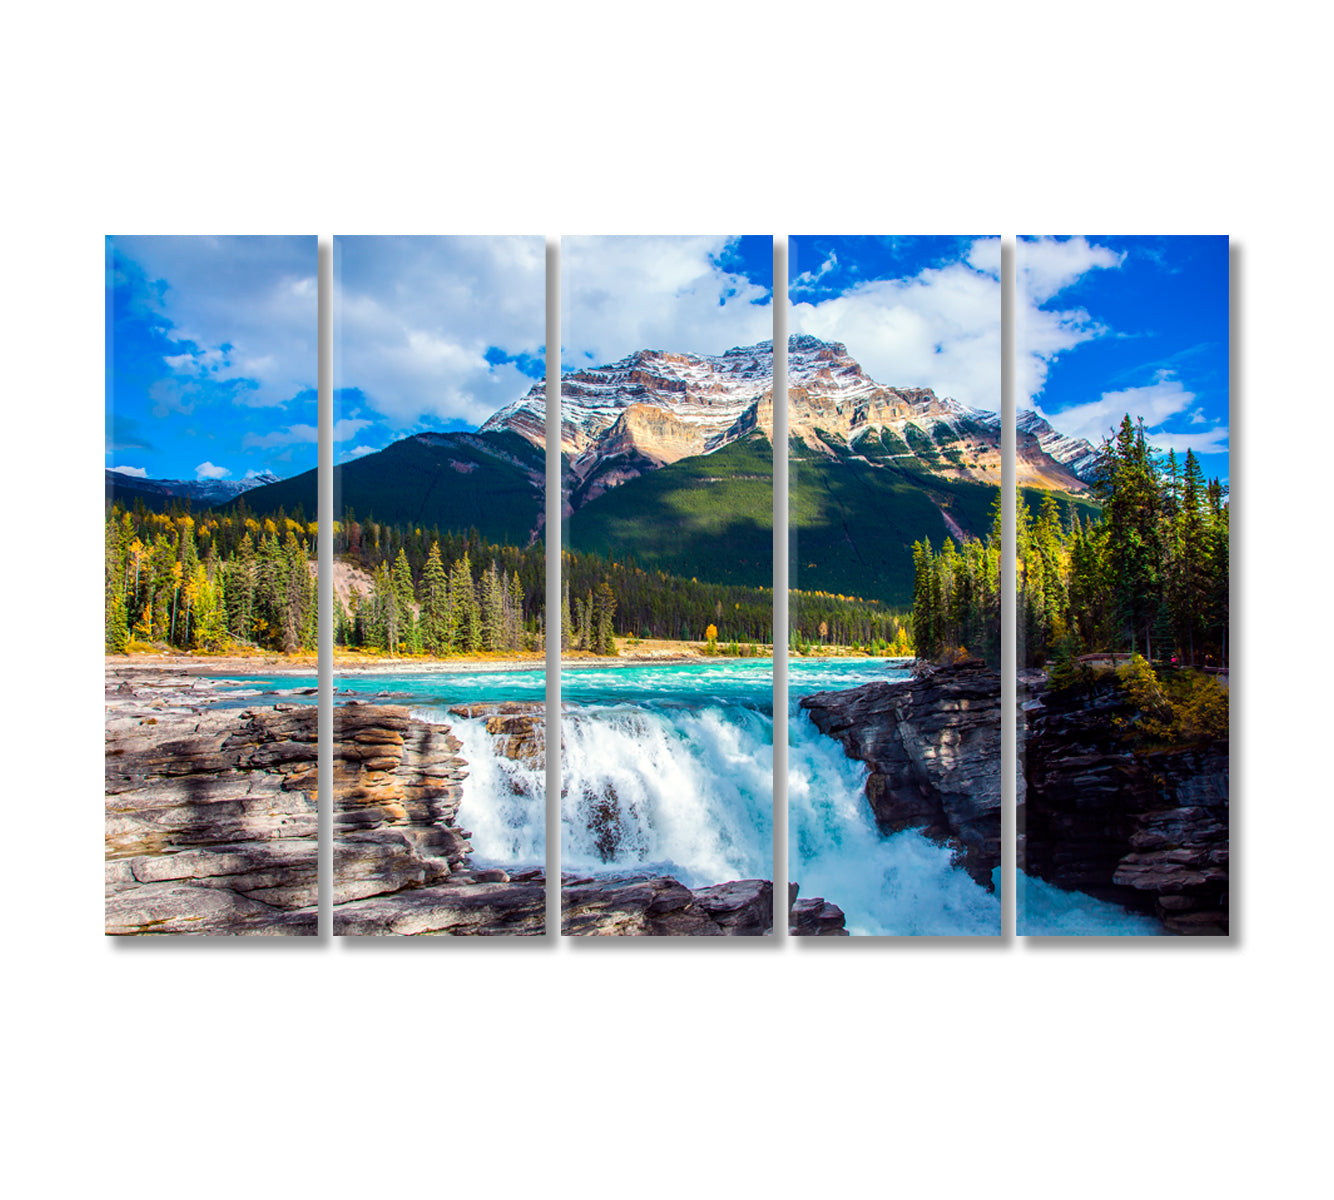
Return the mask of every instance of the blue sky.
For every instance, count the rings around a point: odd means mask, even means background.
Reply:
[[[269,469],[283,477],[314,467],[316,460],[317,241],[310,237],[107,237],[106,242],[106,465],[140,477],[237,479]]]
[[[795,235],[789,238],[789,293],[792,331],[841,342],[872,378],[887,386],[932,388],[938,394],[977,407],[999,411],[1001,400],[1001,315],[1000,240],[998,236],[834,237]]]
[[[1207,476],[1228,477],[1229,416],[1228,239],[1222,236],[1020,238],[1017,248],[1019,283],[1019,403],[1036,407],[1057,429],[1098,442],[1126,415],[1143,416],[1153,444],[1162,451],[1173,449],[1181,460],[1188,449],[1195,451]]]

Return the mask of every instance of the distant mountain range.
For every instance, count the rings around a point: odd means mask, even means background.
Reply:
[[[570,372],[561,377],[562,451],[569,459],[566,495],[572,510],[641,474],[687,457],[711,453],[756,430],[773,438],[773,345],[767,341],[714,356],[643,350],[612,364]],[[797,334],[788,341],[789,434],[817,452],[834,434],[853,450],[869,438],[875,459],[896,458],[944,479],[999,484],[1001,461],[1000,414],[938,397],[932,390],[891,387],[873,381],[840,343]],[[1018,484],[1079,494],[1086,490],[1097,454],[1090,442],[1061,435],[1035,412],[1025,411],[1017,423]],[[545,387],[538,383],[523,397],[497,412],[479,429],[481,433],[510,430],[539,446],[545,446]]]
[[[210,507],[225,503],[246,492],[279,482],[279,476],[267,471],[239,480],[206,479],[196,480],[160,480],[141,477],[107,469],[105,473],[106,499],[114,498],[131,507],[140,499],[151,509],[162,510],[174,499],[187,499],[197,506]]]
[[[566,547],[700,580],[768,586],[772,578],[773,346],[763,342],[712,356],[644,349],[615,363],[570,372],[562,377],[562,530]],[[911,598],[913,541],[986,536],[1001,475],[1000,415],[964,405],[926,389],[886,386],[871,379],[841,344],[802,335],[790,338],[788,381],[794,586],[905,603]],[[365,520],[456,530],[474,528],[490,541],[526,545],[540,537],[545,518],[545,387],[536,383],[524,396],[492,415],[476,433],[419,433],[335,468],[335,510]],[[1034,502],[1042,492],[1054,492],[1063,511],[1093,512],[1085,497],[1097,455],[1089,441],[1063,436],[1033,411],[1017,421],[1018,482]],[[203,503],[234,504],[240,491],[252,510],[317,511],[317,471],[265,484],[114,479],[118,498],[155,489]]]

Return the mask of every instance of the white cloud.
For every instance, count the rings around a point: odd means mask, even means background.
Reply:
[[[809,290],[822,277],[837,267],[838,261],[836,253],[832,250],[828,257],[816,270],[803,272],[791,280],[789,286],[789,296],[801,291]]]
[[[562,353],[566,364],[601,365],[645,348],[715,354],[736,346],[756,343],[772,338],[772,302],[761,287],[718,266],[712,259],[724,253],[729,237],[652,236],[636,237],[580,237],[562,239]]]
[[[1081,308],[1049,309],[1043,306],[1093,270],[1118,268],[1127,256],[1091,243],[1083,236],[1060,240],[1048,238],[1019,242],[1016,249],[1017,283],[1016,330],[1019,352],[1016,365],[1018,397],[1035,406],[1045,387],[1050,364],[1062,353],[1109,332],[1109,328]]]
[[[144,270],[150,281],[163,281],[168,286],[152,308],[172,323],[166,335],[181,346],[181,353],[164,356],[165,365],[184,380],[253,381],[254,386],[237,389],[236,401],[253,407],[279,406],[316,384],[316,237],[117,237],[116,247]],[[187,385],[154,397],[161,412],[190,410],[178,401],[192,397]]]
[[[147,472],[146,468],[127,466],[116,466],[107,468],[116,473],[134,477],[143,478],[147,478]]]
[[[1160,369],[1153,384],[1103,393],[1098,400],[1065,408],[1049,418],[1063,433],[1088,439],[1096,445],[1120,424],[1126,414],[1143,418],[1147,428],[1158,428],[1170,419],[1187,412],[1195,402],[1196,396],[1168,371]]]
[[[318,427],[310,424],[299,423],[265,434],[247,433],[241,441],[244,448],[270,449],[274,447],[305,443],[318,443]],[[366,419],[341,418],[333,424],[332,435],[334,441],[352,440],[360,430],[374,423]]]
[[[474,426],[527,391],[533,382],[512,363],[491,364],[486,358],[488,347],[498,347],[506,356],[538,356],[545,337],[545,243],[541,237],[451,237],[338,237],[335,246],[335,326],[339,340],[336,389],[361,389],[368,407],[394,428],[406,428],[421,422],[463,421]]]
[[[1155,432],[1148,436],[1149,443],[1162,452],[1174,450],[1180,459],[1187,450],[1193,450],[1196,455],[1229,454],[1229,431],[1227,426],[1220,425],[1211,430],[1192,434],[1173,432],[1164,430]]]
[[[231,473],[228,468],[215,465],[210,462],[206,461],[194,468],[198,479],[222,479]]]
[[[939,394],[981,408],[999,410],[1001,401],[1001,298],[999,238],[976,239],[963,261],[925,269],[913,277],[866,282],[821,302],[794,304],[791,330],[842,342],[875,381],[891,386],[932,388]]]
[[[1083,236],[1065,239],[1043,238],[1018,242],[1017,250],[1018,287],[1032,304],[1044,304],[1092,270],[1117,268],[1124,262],[1126,255],[1091,243]]]

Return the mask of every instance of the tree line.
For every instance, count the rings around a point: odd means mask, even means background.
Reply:
[[[316,585],[311,565],[317,528],[281,514],[261,519],[246,513],[191,513],[186,505],[156,514],[140,506],[131,511],[116,503],[109,506],[105,525],[105,622],[107,651],[124,654],[132,642],[164,643],[176,649],[218,651],[234,643],[291,653],[316,648],[317,624]]]
[[[280,511],[268,516],[253,513],[239,500],[224,508],[194,512],[187,500],[159,512],[110,502],[106,515],[106,644],[109,652],[124,653],[134,642],[217,653],[232,647],[284,652],[311,651],[317,646],[316,523]],[[333,601],[334,642],[341,647],[428,655],[541,649],[544,644],[545,548],[490,544],[474,530],[451,531],[358,519],[349,509],[332,529],[336,560],[363,571],[370,578]],[[736,648],[771,645],[773,636],[773,595],[771,589],[687,579],[641,568],[633,560],[609,562],[594,553],[562,552],[561,647],[611,654],[617,637],[703,641],[709,637]],[[790,636],[799,651],[820,644],[859,645],[889,653],[909,652],[907,620],[859,597],[792,590]]]
[[[337,646],[444,658],[457,653],[504,652],[542,648],[542,610],[526,608],[524,588],[518,573],[499,568],[496,555],[476,575],[467,549],[447,566],[438,541],[432,541],[418,578],[414,579],[406,550],[401,544],[392,563],[382,560],[375,566],[367,592],[352,586],[346,606],[338,595],[334,596],[333,641]]]
[[[1076,513],[1067,527],[1053,495],[1045,496],[1036,514],[1021,500],[1017,507],[1017,604],[1021,663],[1032,667],[1099,651],[1125,652],[1191,666],[1221,666],[1228,662],[1230,518],[1227,487],[1217,479],[1206,481],[1196,455],[1188,449],[1184,462],[1152,450],[1142,424],[1126,415],[1115,435],[1102,443],[1091,493],[1102,504],[1099,516],[1085,524]],[[985,544],[970,540],[958,548],[950,541],[937,553],[924,541],[914,546],[915,580],[912,633],[920,656],[934,658],[962,646],[994,662],[999,661],[999,540],[997,523]]]

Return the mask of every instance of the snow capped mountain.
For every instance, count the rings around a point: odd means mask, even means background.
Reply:
[[[1035,439],[1042,452],[1069,469],[1076,477],[1086,482],[1092,482],[1098,455],[1096,448],[1086,439],[1072,437],[1059,433],[1046,420],[1033,410],[1021,410],[1017,416],[1016,427],[1020,436],[1029,435]]]
[[[713,451],[756,431],[773,438],[773,345],[768,341],[710,356],[643,349],[613,364],[567,372],[561,381],[561,450],[567,457],[577,504],[659,466]],[[931,389],[887,387],[870,378],[842,344],[796,334],[789,339],[788,384],[790,434],[818,454],[847,453],[878,464],[896,459],[945,477],[1000,484],[1000,415],[937,396]],[[1089,442],[1060,435],[1036,413],[1024,412],[1019,421],[1018,482],[1076,492],[1085,488],[1096,454]],[[545,446],[545,385],[536,383],[525,396],[495,413],[478,432],[514,431],[538,446]]]
[[[214,505],[224,503],[254,488],[281,481],[276,474],[266,471],[238,480],[205,479],[195,480],[161,480],[145,478],[108,469],[105,471],[108,496],[114,490],[123,493],[136,492],[154,496],[175,497],[206,505]]]

